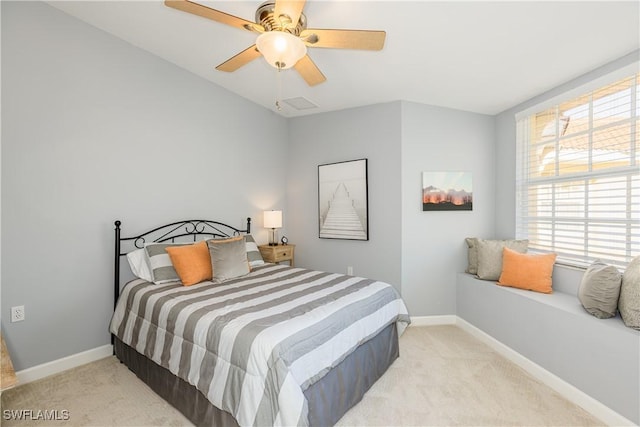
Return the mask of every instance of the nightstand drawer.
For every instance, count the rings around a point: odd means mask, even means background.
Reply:
[[[284,259],[289,259],[292,255],[292,249],[291,249],[288,244],[287,246],[279,246],[275,247],[274,252],[275,257],[277,258]]]

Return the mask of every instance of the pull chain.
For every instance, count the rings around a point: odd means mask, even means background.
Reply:
[[[277,66],[276,77],[276,98],[275,105],[277,110],[280,111],[282,110],[281,102],[282,92],[282,69],[279,63],[277,63],[278,67]]]

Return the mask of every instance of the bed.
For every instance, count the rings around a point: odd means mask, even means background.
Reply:
[[[121,221],[115,221],[115,247],[114,314],[110,325],[116,357],[156,392],[197,425],[272,425],[327,426],[335,424],[364,394],[399,355],[398,338],[409,322],[406,306],[392,286],[376,280],[262,262],[251,249],[250,218],[242,230],[217,221],[191,220],[171,223],[131,237],[121,237]],[[137,251],[151,253],[150,248],[162,243],[176,244],[206,240],[210,248],[219,243],[241,240],[247,251],[248,273],[232,278],[206,280],[192,286],[169,280],[156,284],[145,278],[136,278],[121,286],[120,262],[122,257]]]

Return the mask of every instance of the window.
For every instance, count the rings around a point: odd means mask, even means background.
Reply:
[[[576,97],[517,118],[517,128],[516,237],[529,239],[531,249],[543,252],[557,252],[559,263],[584,267],[597,258],[623,268],[640,251],[640,74],[636,74]]]

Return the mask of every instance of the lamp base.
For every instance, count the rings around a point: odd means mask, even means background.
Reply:
[[[269,241],[268,245],[271,246],[278,246],[277,237],[277,233],[275,228],[271,228],[273,229],[270,229],[269,237]]]

